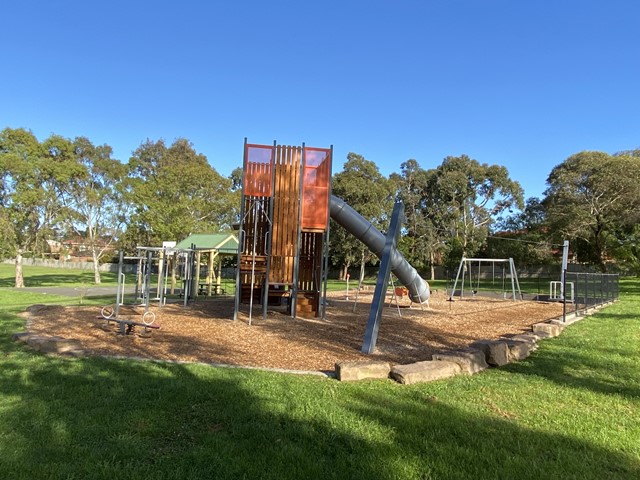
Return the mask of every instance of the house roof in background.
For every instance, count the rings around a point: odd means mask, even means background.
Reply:
[[[175,249],[189,249],[193,245],[195,245],[196,249],[210,249],[217,250],[221,253],[237,253],[238,245],[239,243],[236,235],[229,233],[200,233],[196,234],[192,234],[180,242],[176,243]]]

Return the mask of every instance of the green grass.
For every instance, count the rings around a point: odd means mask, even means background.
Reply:
[[[329,379],[257,371],[91,358],[77,359],[42,356],[8,340],[11,332],[23,330],[24,320],[16,316],[27,304],[61,300],[32,294],[16,297],[14,291],[0,291],[0,479],[146,479],[231,478],[506,479],[572,478],[577,479],[640,479],[640,280],[626,280],[620,302],[567,328],[561,337],[548,340],[527,360],[476,375],[414,386],[402,386],[390,381],[366,381],[348,385]]]
[[[60,286],[78,287],[94,285],[94,275],[92,270],[68,269],[63,269],[25,265],[22,269],[26,287],[37,287]],[[0,264],[0,288],[5,287],[13,287],[15,284],[15,266],[7,264]],[[117,274],[109,272],[101,272],[101,286],[117,285]]]

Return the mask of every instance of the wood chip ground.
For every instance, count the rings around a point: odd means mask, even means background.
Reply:
[[[250,327],[248,323],[248,305],[242,305],[238,321],[233,321],[233,297],[223,297],[201,300],[188,306],[170,305],[154,309],[160,330],[153,331],[148,339],[138,335],[119,335],[113,322],[107,328],[104,321],[99,319],[101,308],[48,306],[33,312],[30,317],[29,331],[36,334],[53,335],[80,340],[87,355],[110,355],[299,370],[331,371],[336,362],[372,359],[398,364],[427,360],[435,353],[466,346],[478,339],[492,339],[532,330],[531,325],[561,316],[562,304],[554,303],[473,298],[457,299],[451,303],[441,291],[432,295],[429,308],[414,304],[410,309],[408,298],[400,301],[401,317],[395,304],[385,307],[380,326],[376,353],[368,357],[360,352],[363,341],[372,296],[372,292],[361,293],[354,312],[353,292],[348,301],[344,292],[330,292],[326,319],[292,319],[279,307],[269,307],[267,318],[262,318],[260,305],[255,306]],[[139,321],[144,309],[127,307],[123,317]]]

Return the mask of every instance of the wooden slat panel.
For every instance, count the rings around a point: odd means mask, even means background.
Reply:
[[[301,155],[299,147],[277,146],[274,168],[275,179],[272,247],[271,251],[272,257],[272,267],[270,273],[270,282],[275,283],[291,284],[293,280],[293,268],[298,232],[298,219],[299,197],[298,192]]]

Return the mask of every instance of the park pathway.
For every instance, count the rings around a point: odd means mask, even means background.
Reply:
[[[115,297],[117,288],[116,286],[109,286],[73,287],[71,286],[67,287],[62,286],[58,287],[37,287],[11,288],[15,291],[30,292],[45,294],[56,295],[71,297],[77,297],[81,296],[86,297],[90,297],[112,295]],[[125,288],[125,293],[134,293],[134,287]]]

